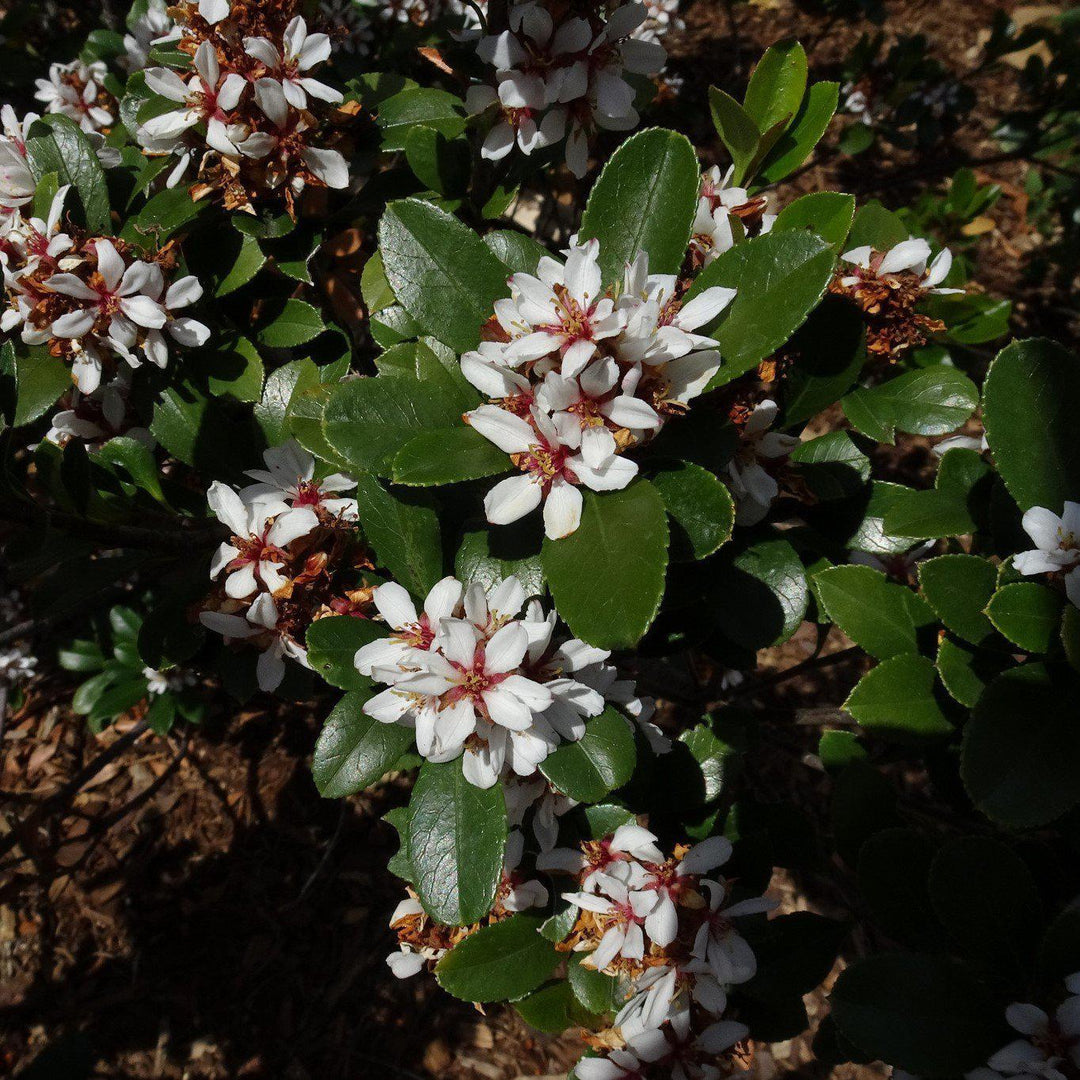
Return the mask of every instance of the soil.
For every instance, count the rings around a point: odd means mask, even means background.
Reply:
[[[563,1077],[582,1049],[576,1034],[550,1038],[528,1028],[509,1007],[482,1012],[445,995],[429,977],[397,981],[383,962],[393,942],[385,924],[402,891],[385,867],[398,842],[381,815],[407,801],[409,777],[395,776],[343,804],[318,798],[308,764],[325,705],[300,709],[267,703],[239,712],[223,698],[216,700],[206,723],[188,736],[142,736],[128,746],[135,716],[94,737],[69,710],[72,677],[48,671],[34,679],[23,707],[6,721],[0,777],[0,844],[16,828],[20,845],[0,859],[0,1076],[50,1077],[332,1080],[439,1077],[445,1080]],[[736,37],[721,0],[696,0],[686,8],[687,31],[668,40],[688,101],[704,101],[709,82],[739,90],[751,61],[770,43],[793,34],[807,44],[813,76],[829,78],[867,25],[832,17],[816,4],[769,0],[735,6]],[[862,669],[848,659],[767,687],[753,699],[770,726],[769,754],[746,769],[760,795],[799,800],[816,817],[827,804],[828,779],[814,755],[820,729],[848,722],[838,708]],[[1022,165],[1005,161],[983,171],[1007,193],[991,213],[995,225],[978,247],[976,280],[991,294],[1018,296],[1018,318],[1026,326],[1065,336],[1043,295],[1023,279],[1023,255],[1039,242],[1023,218]],[[833,134],[816,161],[786,191],[834,187],[899,206],[913,191],[951,175],[952,159],[840,158]],[[969,65],[995,9],[1017,6],[980,0],[918,0],[886,4],[886,34],[925,32],[933,54],[953,68]],[[778,873],[769,889],[785,909],[844,914],[848,900],[829,884]],[[810,1036],[759,1050],[755,1075],[824,1077],[810,1050]],[[789,644],[762,654],[760,678],[793,666],[810,654],[814,634],[807,624]],[[925,470],[931,455],[917,441],[878,464],[893,476],[913,478]],[[83,766],[119,741],[123,750],[73,798],[58,797]],[[957,139],[954,153],[988,154],[993,148],[978,118]],[[976,93],[999,103],[1013,92],[1009,76],[977,78]],[[706,123],[677,118],[702,147],[716,147]],[[884,1075],[880,1066],[837,1069],[837,1080]],[[815,1026],[827,1010],[824,988],[806,999]],[[915,774],[897,779],[915,790],[925,781]],[[824,651],[839,651],[847,644],[836,634]]]

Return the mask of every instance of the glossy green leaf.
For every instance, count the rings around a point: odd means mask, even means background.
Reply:
[[[265,264],[267,259],[255,238],[241,235],[239,248],[226,274],[220,280],[215,290],[215,295],[219,297],[228,295],[250,282]]]
[[[469,426],[462,424],[434,432],[424,432],[415,436],[396,453],[392,467],[394,482],[408,486],[434,486],[482,478],[510,471],[514,466],[508,455]]]
[[[839,84],[834,82],[820,82],[811,86],[793,122],[782,134],[766,159],[758,177],[760,183],[773,184],[787,176],[804,163],[824,134],[836,110],[839,93]]]
[[[484,241],[504,265],[513,272],[521,272],[535,275],[540,259],[549,254],[546,248],[537,241],[522,233],[504,229],[490,232],[484,235]]]
[[[686,298],[691,298],[710,286],[720,285],[738,290],[725,318],[713,335],[719,343],[724,364],[710,386],[720,386],[747,372],[786,343],[822,298],[832,275],[835,258],[832,248],[822,239],[808,233],[782,232],[767,234],[737,245],[722,254],[699,275]]]
[[[1058,639],[1064,601],[1061,594],[1037,582],[1030,581],[1008,584],[993,594],[986,608],[989,621],[1011,642],[1027,652],[1042,653],[1048,652]]]
[[[758,126],[742,106],[726,92],[715,87],[709,87],[709,106],[714,125],[735,166],[735,180],[739,183],[746,175],[747,171],[757,152],[761,136]]]
[[[940,640],[936,661],[939,677],[951,697],[968,708],[973,708],[990,682],[1009,664],[1009,657],[1002,653],[972,646],[965,642],[946,635]]]
[[[404,141],[406,158],[410,167],[421,182],[433,191],[445,196],[462,195],[468,183],[470,167],[470,156],[468,143],[464,139],[448,138],[434,128],[421,124],[408,128]]]
[[[937,619],[928,604],[907,587],[889,581],[884,574],[868,566],[848,565],[826,569],[814,577],[818,597],[830,617],[852,640],[878,659],[884,660],[900,654],[918,652],[920,644],[928,635],[932,638]]]
[[[817,498],[824,501],[846,498],[862,490],[870,477],[870,460],[855,444],[846,431],[833,431],[797,445],[788,459],[797,466],[799,475],[804,479],[811,493]]]
[[[941,459],[933,490],[907,491],[897,497],[885,516],[883,526],[888,534],[918,539],[967,535],[985,527],[994,478],[993,470],[980,453],[967,448],[955,447],[946,451]]]
[[[983,413],[986,434],[997,467],[1009,491],[1023,511],[1037,505],[1060,513],[1064,500],[1080,501],[1080,441],[1076,436],[1076,413],[1080,400],[1080,360],[1060,346],[1045,339],[1032,339],[1013,343],[1001,351],[991,365],[984,384]]]
[[[475,581],[488,593],[507,577],[513,575],[521,582],[527,596],[539,596],[545,588],[544,572],[540,554],[540,544],[533,531],[518,525],[505,528],[468,530],[464,535],[455,560],[454,574],[467,587]]]
[[[712,473],[697,464],[679,461],[661,469],[650,479],[660,494],[672,522],[672,558],[683,561],[703,559],[717,551],[730,537],[734,522],[734,504],[728,488]]]
[[[855,212],[855,197],[848,194],[823,191],[804,195],[785,206],[777,216],[772,228],[772,232],[799,231],[808,231],[823,238],[837,250],[841,249],[851,228]]]
[[[678,271],[684,257],[697,204],[700,176],[696,153],[686,137],[665,129],[648,129],[628,138],[613,154],[594,185],[584,212],[580,233],[582,241],[596,238],[600,241],[599,261],[605,285],[622,281],[625,266],[641,252],[647,252],[651,274],[672,274]]]
[[[25,146],[27,162],[36,181],[46,174],[55,173],[60,184],[72,186],[81,203],[87,229],[93,234],[109,236],[112,232],[109,197],[103,169],[86,135],[75,121],[63,114],[55,113],[40,117],[30,126]],[[75,208],[70,198],[66,206],[69,213]]]
[[[536,989],[551,975],[564,956],[539,933],[540,919],[534,915],[523,913],[476,931],[450,950],[438,963],[435,970],[437,980],[443,989],[461,1000],[477,1002],[514,1001]]]
[[[412,730],[397,724],[384,724],[364,714],[361,708],[370,695],[365,690],[345,694],[328,715],[316,744],[312,764],[313,778],[320,795],[325,798],[342,798],[359,792],[376,782],[391,769],[413,742]]]
[[[931,660],[913,653],[895,655],[864,674],[842,707],[866,729],[878,735],[900,742],[916,742],[926,738],[944,737],[952,733],[953,726],[944,711],[936,683],[936,668]]]
[[[545,538],[542,557],[545,573],[558,610],[575,636],[601,648],[629,648],[644,635],[655,616],[662,598],[668,557],[668,531],[664,503],[657,489],[646,480],[636,480],[624,490],[602,494],[585,490],[581,524],[573,534],[556,542]]]
[[[983,612],[996,587],[996,567],[987,560],[974,555],[948,554],[920,563],[918,569],[920,587],[924,597],[947,628],[968,642],[978,644],[993,634],[993,626]]]
[[[423,330],[459,353],[474,349],[479,342],[481,327],[493,314],[494,301],[508,295],[506,268],[477,234],[451,215],[417,198],[390,203],[379,226],[380,248],[387,278],[398,301]]]
[[[271,321],[260,328],[257,332],[257,339],[261,345],[273,348],[291,348],[307,343],[324,331],[326,327],[321,315],[312,305],[298,299],[289,299]]]
[[[389,491],[374,477],[367,473],[358,475],[357,496],[360,520],[366,538],[374,551],[377,563],[385,568],[415,596],[422,598],[444,576],[441,534],[437,511],[424,497],[405,491]]]
[[[313,669],[330,685],[347,690],[364,690],[372,688],[371,680],[357,672],[353,661],[357,650],[375,640],[386,636],[386,628],[384,624],[348,615],[331,615],[316,620],[309,626],[306,637],[309,661]]]
[[[872,439],[892,444],[896,430],[917,435],[941,435],[953,432],[969,418],[978,404],[978,390],[969,378],[955,368],[938,365],[933,367],[905,373],[872,388],[858,388],[845,397],[842,404],[846,416],[855,428]]]
[[[636,760],[634,737],[627,720],[610,705],[603,713],[587,722],[585,733],[579,741],[563,743],[540,764],[540,769],[555,788],[579,802],[596,803],[629,780]]]
[[[70,369],[60,358],[53,357],[45,345],[29,346],[14,340],[11,344],[15,380],[16,398],[13,422],[15,427],[30,423],[44,415],[64,392],[72,388]]]
[[[463,104],[459,98],[441,89],[420,87],[413,85],[381,101],[377,110],[376,121],[383,134],[383,148],[387,150],[406,150],[409,132],[418,125],[434,130],[449,138],[453,138],[464,132],[465,124]]]
[[[792,39],[772,45],[765,53],[750,78],[744,102],[745,111],[761,131],[766,131],[777,123],[793,117],[801,104],[806,90],[808,68],[806,54],[801,44]]]
[[[427,762],[422,766],[411,795],[407,831],[408,856],[415,875],[414,884],[422,904],[435,919],[451,925],[469,925],[482,919],[491,907],[501,875],[507,833],[506,812],[501,785],[482,790],[470,784],[463,776],[460,759],[438,764]]]

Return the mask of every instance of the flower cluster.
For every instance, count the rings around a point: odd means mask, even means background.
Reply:
[[[162,369],[169,360],[169,339],[185,347],[198,347],[209,339],[208,327],[181,312],[201,297],[203,288],[193,275],[171,279],[176,266],[176,251],[168,245],[150,259],[132,245],[119,239],[70,235],[61,230],[67,188],[57,190],[46,220],[13,212],[5,216],[0,227],[0,260],[7,306],[0,318],[0,330],[18,333],[26,345],[47,345],[51,353],[71,363],[73,380],[81,394],[93,394],[121,360],[133,369],[147,361]]]
[[[493,110],[497,116],[481,150],[484,156],[496,161],[508,155],[516,144],[525,155],[566,140],[565,162],[578,178],[587,171],[590,138],[600,129],[626,131],[638,124],[634,87],[623,77],[628,73],[653,76],[662,69],[667,55],[658,42],[633,36],[649,16],[644,3],[621,4],[606,19],[594,4],[586,17],[566,14],[559,17],[541,3],[532,0],[510,4],[508,29],[482,37],[476,46],[480,58],[494,69],[494,83],[471,86],[465,102],[471,114]]]
[[[465,927],[448,926],[437,922],[427,915],[414,892],[410,888],[408,897],[399,903],[388,924],[398,937],[398,948],[387,957],[386,962],[396,977],[402,979],[415,975],[426,966],[431,967],[451,948],[480,928],[502,921],[518,912],[547,905],[549,897],[548,890],[540,881],[527,878],[518,870],[524,851],[524,837],[520,831],[514,830],[509,833],[502,874],[491,910],[481,922]]]
[[[691,847],[677,845],[673,857],[664,857],[655,835],[637,824],[626,824],[602,840],[583,842],[580,851],[558,850],[537,860],[540,866],[577,873],[579,890],[562,894],[579,911],[575,924],[562,948],[585,954],[584,965],[628,982],[628,1000],[616,1016],[613,1031],[602,1033],[595,1043],[610,1052],[606,1058],[581,1061],[575,1073],[582,1080],[605,1080],[619,1076],[666,1077],[680,1074],[690,1080],[709,1080],[722,1075],[717,1058],[746,1038],[746,1026],[722,1018],[728,1007],[728,988],[748,981],[756,974],[755,954],[736,928],[737,919],[770,911],[775,904],[761,896],[731,903],[731,883],[719,877],[706,877],[727,861],[732,851],[730,841],[716,835]]]
[[[494,403],[481,406],[466,415],[468,423],[511,456],[522,474],[500,482],[484,499],[488,522],[501,525],[520,519],[542,503],[546,534],[554,540],[573,533],[579,525],[582,505],[581,484],[595,491],[620,490],[635,477],[638,465],[621,454],[656,434],[668,416],[684,412],[692,399],[700,395],[721,364],[715,341],[695,331],[714,320],[734,297],[734,290],[713,286],[687,301],[676,275],[649,275],[647,255],[641,254],[626,270],[620,294],[603,290],[597,240],[570,246],[565,263],[548,255],[540,260],[536,275],[516,273],[509,280],[511,297],[498,301],[479,349],[462,356],[462,373]]]
[[[1067,1080],[1080,1071],[1080,971],[1065,979],[1067,995],[1051,1016],[1039,1006],[1027,1003],[1013,1003],[1006,1009],[1006,1021],[1022,1037],[1014,1040],[990,1057],[987,1065],[968,1073],[966,1080],[1026,1080]]]
[[[330,125],[350,119],[343,111],[327,117],[325,106],[341,104],[342,93],[314,78],[311,71],[330,57],[332,43],[325,33],[309,33],[304,17],[292,13],[296,5],[288,0],[265,4],[204,0],[178,8],[181,32],[174,46],[192,58],[192,70],[151,67],[144,72],[147,88],[171,105],[142,122],[135,134],[147,155],[172,155],[176,160],[165,182],[172,187],[194,171],[193,198],[219,192],[227,209],[249,209],[256,198],[271,195],[283,199],[289,211],[307,184],[339,189],[349,186],[348,168],[343,154],[327,145],[339,137]]]
[[[76,60],[66,64],[54,63],[50,65],[48,78],[36,80],[36,99],[44,104],[46,113],[65,115],[75,121],[85,133],[93,133],[108,129],[115,121],[117,103],[104,87],[107,70],[104,61],[95,61],[89,64]]]
[[[121,63],[130,72],[141,70],[148,65],[151,48],[175,41],[180,36],[180,30],[170,14],[165,0],[149,0],[144,9],[133,18],[129,17],[128,31],[123,38],[125,53]]]
[[[685,23],[679,14],[680,0],[643,0],[646,11],[646,17],[633,33],[633,37],[646,41],[657,41],[671,30],[680,31],[685,30]]]
[[[229,541],[221,544],[212,561],[210,576],[220,584],[204,603],[199,618],[205,626],[231,640],[248,640],[262,649],[257,666],[258,684],[262,690],[275,690],[284,677],[286,656],[307,667],[306,633],[313,620],[330,615],[368,616],[372,590],[360,582],[361,572],[372,567],[355,525],[358,516],[356,500],[337,494],[355,486],[355,481],[339,473],[316,480],[314,457],[291,441],[264,453],[266,469],[247,472],[256,482],[237,491],[221,482],[212,483],[207,496],[210,507],[232,534]]]
[[[1062,574],[1067,597],[1073,605],[1080,607],[1080,502],[1065,501],[1061,517],[1044,507],[1033,507],[1024,514],[1022,524],[1034,544],[1034,549],[1015,555],[1012,566],[1021,574],[1027,576],[1044,573]]]
[[[931,246],[922,238],[911,238],[896,245],[887,252],[878,252],[867,246],[853,249],[840,257],[852,267],[849,271],[839,273],[830,286],[832,292],[851,298],[863,313],[867,327],[867,349],[872,356],[894,357],[903,350],[926,343],[928,335],[945,330],[944,323],[914,309],[928,296],[960,293],[964,290],[940,287],[952,267],[952,253],[945,248],[930,262]]]
[[[691,259],[695,267],[705,266],[746,236],[762,235],[770,231],[776,216],[767,212],[768,202],[766,195],[751,197],[745,188],[732,185],[733,165],[722,175],[718,166],[714,166],[703,174],[690,245]]]
[[[607,699],[619,701],[621,690],[607,652],[574,639],[555,645],[555,612],[545,614],[535,599],[526,606],[526,592],[516,577],[508,577],[487,596],[479,583],[466,588],[454,577],[446,577],[431,589],[419,615],[405,588],[393,582],[374,590],[372,601],[391,630],[390,635],[362,647],[354,658],[358,671],[389,687],[366,702],[363,711],[382,723],[398,723],[414,729],[418,753],[427,760],[441,762],[463,756],[463,773],[470,783],[486,789],[508,776],[530,777],[561,741],[576,741],[584,734],[586,720],[602,713]]]

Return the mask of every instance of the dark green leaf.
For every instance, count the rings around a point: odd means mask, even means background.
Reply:
[[[600,495],[586,490],[580,526],[572,535],[558,541],[544,540],[543,565],[558,610],[576,636],[600,648],[627,648],[638,642],[654,619],[663,594],[667,557],[668,531],[663,501],[657,489],[647,481],[639,479],[623,490]]]
[[[625,266],[641,252],[648,253],[651,274],[673,274],[679,270],[686,250],[697,203],[700,178],[697,157],[689,141],[682,135],[663,129],[649,129],[630,137],[614,152],[592,189],[582,220],[580,234],[582,241],[595,238],[600,241],[599,262],[606,286],[622,281]]]
[[[490,910],[501,875],[507,833],[506,812],[501,785],[485,789],[474,787],[463,776],[460,759],[438,764],[427,762],[422,766],[410,798],[407,843],[409,859],[415,874],[414,886],[425,909],[438,921],[453,925],[469,925],[482,919]]]
[[[340,798],[360,792],[377,781],[390,770],[414,740],[412,731],[398,724],[385,724],[375,720],[363,713],[362,706],[369,696],[366,691],[347,693],[334,707],[325,722],[315,747],[312,765],[313,778],[320,794],[325,798]]]
[[[983,612],[996,587],[996,567],[987,560],[974,555],[948,554],[921,563],[918,569],[919,581],[923,595],[945,626],[965,640],[974,644],[982,642],[993,633],[993,626]]]
[[[12,341],[16,397],[13,426],[17,427],[30,423],[44,415],[64,392],[72,387],[70,369],[62,359],[52,356],[46,345],[28,346],[19,341]]]
[[[1006,585],[993,595],[985,609],[990,622],[1010,641],[1025,651],[1036,653],[1047,653],[1058,639],[1064,601],[1061,594],[1037,582],[1020,582]]]
[[[794,121],[783,133],[766,159],[758,177],[759,183],[770,184],[778,182],[802,165],[824,134],[836,110],[839,92],[839,84],[832,82],[820,82],[811,86]]]
[[[790,460],[798,466],[799,473],[805,480],[812,494],[824,501],[846,498],[864,488],[870,476],[870,462],[845,431],[834,431],[802,443],[791,452]]]
[[[467,586],[477,581],[488,593],[508,576],[516,576],[521,583],[527,596],[538,596],[544,591],[545,581],[538,542],[532,534],[525,538],[523,528],[497,528],[465,532],[455,560],[455,575]]]
[[[396,454],[393,461],[393,480],[407,486],[434,486],[481,478],[506,472],[513,468],[513,463],[507,454],[469,426],[461,424],[433,432],[424,432],[414,436]]]
[[[855,214],[855,196],[847,194],[823,191],[811,193],[795,200],[782,209],[773,225],[772,231],[808,231],[822,237],[839,251],[849,233]]]
[[[937,845],[911,828],[891,828],[877,833],[863,844],[858,858],[858,888],[877,926],[892,939],[914,948],[939,946],[942,935],[931,905],[928,884],[930,869]]]
[[[540,770],[558,790],[580,802],[595,803],[628,781],[633,771],[636,757],[633,734],[627,720],[610,705],[601,715],[588,721],[585,733],[580,740],[563,744],[540,763]]]
[[[70,184],[79,195],[87,228],[94,234],[108,236],[112,233],[109,198],[103,169],[87,137],[73,119],[61,114],[48,114],[34,121],[30,128],[25,146],[27,161],[36,180],[48,173],[55,173],[61,185]]]
[[[715,475],[699,465],[686,462],[678,462],[662,468],[652,478],[652,483],[659,492],[674,525],[672,536],[672,558],[683,561],[703,559],[717,551],[730,537],[734,521],[734,504],[727,488]]]
[[[786,40],[773,45],[767,50],[750,78],[745,98],[745,109],[760,131],[766,131],[779,122],[787,120],[794,116],[802,101],[806,90],[808,68],[805,50],[796,40]]]
[[[327,329],[321,315],[312,305],[297,299],[288,299],[281,310],[271,321],[260,328],[257,333],[257,339],[261,345],[273,348],[291,348],[307,343]]]
[[[758,126],[742,106],[727,93],[715,87],[709,87],[709,106],[714,125],[735,166],[734,180],[737,184],[745,178],[747,171],[757,152],[761,136]]]
[[[921,370],[908,372],[872,388],[857,388],[842,401],[844,412],[850,422],[861,432],[871,438],[892,444],[896,430],[919,435],[942,435],[954,431],[968,419],[978,404],[978,390],[969,378],[955,368],[938,365]]]
[[[383,624],[347,615],[332,615],[315,620],[308,629],[306,639],[309,661],[312,667],[330,685],[347,690],[370,690],[372,682],[356,670],[353,660],[358,649],[387,634]]]
[[[989,682],[999,674],[1009,664],[1009,659],[1005,654],[971,646],[946,634],[940,641],[936,660],[939,676],[948,693],[961,704],[969,708],[975,706]]]
[[[929,738],[943,737],[952,733],[953,726],[943,711],[936,688],[936,671],[934,663],[925,657],[914,654],[903,654],[884,661],[861,678],[842,707],[865,728],[881,736],[900,742],[916,742]]]

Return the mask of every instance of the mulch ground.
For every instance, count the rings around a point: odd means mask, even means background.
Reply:
[[[310,754],[324,709],[268,705],[239,711],[220,698],[205,725],[185,738],[144,736],[123,748],[74,798],[56,799],[86,763],[130,735],[136,717],[95,738],[66,708],[74,683],[55,671],[38,676],[21,711],[7,720],[0,773],[0,850],[13,827],[21,845],[0,858],[0,1075],[51,1077],[333,1080],[436,1077],[452,1080],[563,1076],[581,1051],[576,1034],[550,1039],[531,1030],[507,1007],[482,1013],[443,994],[429,977],[398,982],[383,961],[393,942],[385,924],[402,891],[385,868],[397,835],[380,817],[408,800],[408,777],[394,777],[344,804],[320,800],[309,777]],[[815,77],[831,77],[862,29],[787,0],[736,6],[737,38],[720,0],[698,0],[687,11],[687,32],[670,40],[675,69],[687,78],[685,101],[703,101],[710,81],[737,91],[762,47],[792,34],[806,43]],[[829,783],[812,756],[821,726],[845,722],[837,707],[860,674],[857,666],[839,664],[774,686],[758,703],[778,720],[767,754],[748,762],[746,773],[762,797],[794,799],[820,818]],[[1006,162],[984,170],[1007,194],[992,211],[995,227],[979,245],[977,282],[992,294],[1016,296],[1019,324],[1061,336],[1072,330],[1045,293],[1025,283],[1022,257],[1041,241],[1024,222],[1021,165]],[[789,194],[830,186],[895,205],[954,171],[947,155],[929,162],[871,155],[848,162],[826,146],[816,165],[799,175]],[[977,0],[921,0],[888,4],[887,32],[926,33],[934,55],[955,69],[970,64],[994,9],[1016,6]],[[785,909],[843,913],[846,899],[817,882],[777,874],[771,890]],[[813,1061],[808,1036],[760,1051],[756,1075],[825,1076]],[[916,443],[879,464],[897,477],[913,478],[927,469],[931,456]],[[779,670],[802,661],[812,647],[808,626],[790,644],[764,655],[764,667]],[[701,146],[715,146],[704,112],[689,119],[683,106],[660,121],[687,129]],[[978,118],[965,128],[952,150],[984,156],[994,148]],[[976,79],[977,92],[999,102],[1013,92],[1010,79],[1000,75]],[[813,1022],[827,1011],[821,990],[806,1000]],[[882,1072],[844,1067],[837,1080]],[[916,775],[898,778],[915,789],[924,780]]]

